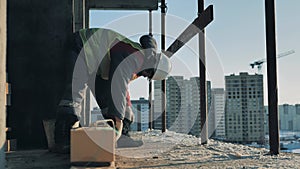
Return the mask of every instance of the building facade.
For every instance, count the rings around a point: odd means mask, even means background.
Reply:
[[[132,110],[135,116],[135,117],[134,121],[131,126],[131,131],[144,131],[148,130],[149,126],[149,101],[143,98],[138,99],[140,100],[131,100],[132,106]]]
[[[269,115],[268,106],[264,106],[264,121],[265,135],[269,135]]]
[[[210,122],[214,124],[214,132],[212,136],[216,138],[220,138],[221,139],[225,138],[225,92],[224,88],[213,88],[211,92],[212,92],[211,97],[212,98],[211,109],[210,113],[213,114],[214,114],[214,121]]]
[[[184,87],[185,89],[183,76],[170,76],[166,81],[166,91],[167,95],[166,96],[167,100],[166,105],[167,111],[166,109],[167,117],[167,129],[181,133],[184,133],[184,130],[186,126],[185,122],[187,118],[182,114],[186,114],[185,106],[184,104],[185,100],[185,96],[186,94],[184,89]]]
[[[161,130],[162,128],[162,117],[161,119],[162,111],[162,107],[161,103],[162,99],[162,92],[161,81],[154,81],[154,96],[153,113],[153,129]]]
[[[183,78],[183,76],[170,76],[166,81],[166,103],[167,111],[166,109],[167,117],[167,129],[173,131],[181,133],[188,133],[196,136],[200,136],[200,108],[199,85],[200,82],[199,77],[193,77],[188,80]],[[161,129],[161,81],[154,81],[154,116],[156,120],[154,122],[154,129]],[[208,99],[207,101],[208,105],[212,104],[211,103],[211,86],[210,82],[207,82],[207,95]],[[210,105],[208,107],[208,112],[210,109]]]
[[[256,142],[262,144],[264,143],[264,107],[263,84],[263,75],[258,74],[252,75],[247,74],[249,73],[240,73],[239,75],[235,75],[225,76],[226,105],[225,106],[225,124],[226,140],[234,142],[247,143]]]
[[[289,131],[300,131],[300,122],[299,124],[300,118],[300,104],[292,105],[286,104],[282,104],[284,105],[279,105],[279,120],[280,130]]]
[[[189,115],[191,119],[192,121],[193,119],[193,125],[189,133],[189,134],[194,135],[198,137],[200,136],[201,129],[200,122],[200,88],[199,90],[200,82],[200,78],[198,77],[191,77],[190,80],[191,95],[190,99],[190,103],[191,107],[190,110]]]

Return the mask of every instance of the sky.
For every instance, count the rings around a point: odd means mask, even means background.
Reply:
[[[267,80],[266,63],[263,64],[260,72],[256,69],[252,69],[249,64],[266,57],[265,32],[265,6],[263,0],[205,0],[205,7],[212,4],[214,8],[214,20],[205,28],[206,42],[206,58],[207,80],[211,80],[212,88],[225,88],[225,76],[242,72],[249,72],[249,74],[262,73],[264,76],[264,89],[265,95],[264,104],[267,105]],[[277,59],[278,97],[278,104],[300,104],[300,77],[298,74],[300,71],[300,38],[300,33],[299,29],[300,23],[299,15],[300,17],[300,0],[276,0],[276,22],[277,54],[292,50],[296,53]],[[90,10],[90,27],[102,27],[109,28],[121,33],[135,41],[143,34],[148,34],[148,11],[134,11]],[[173,41],[197,16],[197,0],[165,0],[168,6],[166,20],[166,37],[167,35],[166,47],[168,47]],[[198,40],[196,36],[174,55],[171,59],[173,66],[171,75],[180,75],[187,78],[199,75],[198,64]],[[148,83],[146,79],[140,78],[129,85],[129,89],[132,99],[137,99],[141,97],[148,98]],[[153,11],[153,33],[160,47],[160,9],[157,11]]]

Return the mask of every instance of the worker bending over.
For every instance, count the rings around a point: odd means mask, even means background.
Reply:
[[[139,43],[134,42],[122,35],[112,30],[99,28],[83,29],[73,34],[72,48],[67,66],[67,85],[63,96],[59,104],[56,120],[55,131],[55,139],[57,151],[68,151],[70,142],[70,130],[74,124],[78,123],[80,117],[81,107],[84,96],[84,92],[87,86],[90,88],[100,108],[104,118],[113,120],[115,125],[118,140],[122,133],[126,135],[133,120],[133,116],[128,89],[129,82],[141,76],[148,78],[150,80],[161,80],[165,79],[171,69],[171,64],[168,58],[163,53],[157,53],[157,44],[154,38],[149,35],[144,35],[140,38]]]

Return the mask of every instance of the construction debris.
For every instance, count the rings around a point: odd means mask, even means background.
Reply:
[[[153,130],[155,131],[140,132],[130,133],[134,138],[143,140],[144,144],[143,146],[136,148],[116,148],[116,158],[115,167],[118,168],[201,168],[248,168],[252,169],[275,168],[300,168],[300,155],[291,153],[281,153],[276,156],[265,155],[270,151],[268,149],[251,147],[239,144],[228,143],[214,140],[209,140],[208,145],[199,145],[199,138],[185,134],[181,134],[169,131],[163,133]],[[24,169],[39,168],[52,168],[69,169],[70,167],[69,155],[60,155],[51,153],[46,150],[32,150],[30,151],[21,151],[11,152],[6,154],[7,160],[7,168],[10,169],[20,168]]]

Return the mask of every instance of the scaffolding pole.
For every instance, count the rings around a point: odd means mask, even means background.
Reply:
[[[278,99],[277,76],[276,53],[276,41],[275,18],[275,4],[274,0],[265,0],[265,6],[266,28],[266,39],[267,61],[267,68],[268,90],[268,94],[269,116],[269,137],[270,151],[270,155],[275,155],[279,154],[279,136],[278,113]]]
[[[200,135],[201,141],[200,141],[202,145],[208,143],[208,133],[207,114],[207,102],[206,87],[207,89],[206,82],[206,66],[205,47],[205,33],[204,28],[199,34],[199,66],[200,86],[199,90],[200,94],[200,125],[201,133]],[[202,15],[201,14],[204,10],[204,0],[198,0],[198,16]]]
[[[152,130],[153,128],[153,116],[152,101],[152,80],[150,80],[149,83],[149,100],[148,98],[149,104],[149,121],[148,126],[149,124],[149,129]],[[152,10],[149,10],[149,35],[152,35]]]
[[[162,132],[166,132],[166,81],[164,78],[161,83],[161,88],[162,92],[161,93],[162,117]],[[165,0],[161,0],[161,49],[163,53],[165,50],[165,27],[166,9],[166,5]]]

